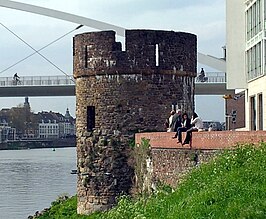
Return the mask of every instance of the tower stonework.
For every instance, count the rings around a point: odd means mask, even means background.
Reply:
[[[133,138],[134,133],[144,131],[164,131],[163,125],[171,110],[173,102],[184,112],[192,113],[194,108],[194,79],[196,75],[197,51],[197,40],[195,35],[182,32],[151,30],[126,30],[125,51],[122,51],[121,43],[115,41],[115,31],[94,32],[79,34],[74,37],[73,45],[74,65],[74,76],[76,80],[76,119],[77,151],[78,181],[77,187],[78,205],[78,214],[88,214],[92,212],[105,210],[115,205],[115,198],[122,193],[128,193],[132,187],[132,180],[134,172],[127,159],[130,151],[129,140]]]

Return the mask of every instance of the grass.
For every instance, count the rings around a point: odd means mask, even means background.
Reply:
[[[99,219],[143,219],[150,218],[155,219],[159,218],[176,219],[204,219],[208,218],[213,219],[215,218],[220,219],[232,219],[236,218],[255,219],[266,218],[266,144],[262,142],[259,146],[247,145],[241,146],[233,151],[226,151],[210,163],[202,165],[194,170],[187,176],[179,187],[173,192],[166,189],[161,190],[149,197],[143,197],[133,200],[125,196],[121,197],[116,207],[107,212],[94,214],[90,216],[80,216],[76,214],[76,198],[74,197],[64,202],[53,205],[47,216],[44,215],[38,219],[78,218]]]

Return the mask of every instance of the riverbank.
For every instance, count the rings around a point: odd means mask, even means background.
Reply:
[[[48,148],[54,148],[71,147],[75,147],[76,145],[76,138],[65,138],[63,139],[31,139],[23,140],[11,141],[3,143],[0,143],[0,150],[20,150],[29,149]]]
[[[89,216],[85,216],[77,215],[76,211],[77,201],[75,196],[62,202],[54,202],[51,208],[43,213],[41,216],[31,218],[46,219],[54,218],[61,219],[69,218],[92,219],[104,219],[125,218],[129,219],[140,218],[149,218],[153,219],[170,218],[188,219],[209,218],[266,218],[266,193],[264,192],[266,188],[266,174],[265,163],[266,143],[261,143],[255,147],[251,144],[242,146],[225,152],[212,161],[196,168],[185,177],[182,182],[174,192],[168,187],[163,187],[152,195],[148,197],[144,195],[134,199],[125,196],[119,199],[118,205],[111,210],[106,212],[93,214]]]

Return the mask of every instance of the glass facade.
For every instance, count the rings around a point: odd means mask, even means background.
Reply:
[[[262,31],[265,29],[262,22],[266,17],[264,8],[266,0],[256,0],[246,11],[246,39],[248,43],[249,41],[246,51],[246,69],[248,82],[249,81],[256,78],[264,74],[264,70],[266,66],[263,66],[263,63],[266,63],[266,56],[264,59],[262,58],[265,50],[266,50],[266,44],[264,40],[265,37]]]
[[[247,10],[246,14],[246,18],[247,36],[247,40],[249,40],[261,31],[262,31],[262,7],[263,0],[258,0]]]
[[[258,43],[252,47],[246,52],[247,59],[247,66],[248,80],[252,80],[252,79],[257,77],[263,74],[262,67],[262,43],[260,42]]]

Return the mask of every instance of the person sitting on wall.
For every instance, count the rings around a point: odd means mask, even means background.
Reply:
[[[169,122],[167,132],[173,132],[174,128],[173,122],[173,118],[175,114],[175,112],[173,109],[170,113],[170,116],[168,120]]]
[[[172,131],[177,132],[177,129],[181,127],[182,127],[182,113],[181,109],[177,109],[176,112],[176,113],[173,118],[174,122],[175,120],[174,126],[174,130]]]
[[[188,117],[187,113],[183,113],[182,118],[182,127],[180,127],[178,128],[176,133],[175,136],[171,137],[173,138],[177,138],[178,135],[178,139],[177,143],[182,143],[182,132],[186,132],[187,130],[191,128],[191,119]]]
[[[203,131],[203,122],[201,118],[199,117],[198,117],[197,113],[194,112],[192,117],[191,119],[191,123],[192,127],[186,131],[186,137],[183,143],[182,144],[182,145],[189,144],[190,144],[192,136],[192,132]]]
[[[176,132],[178,127],[181,127],[182,125],[182,121],[181,110],[179,109],[175,110],[177,111],[172,110],[171,112],[171,116],[169,118],[169,127],[168,132]]]

